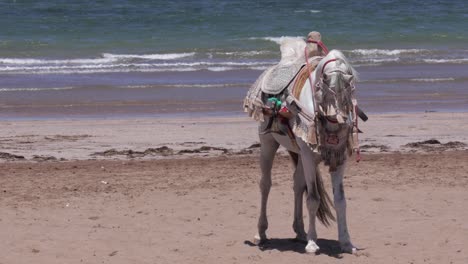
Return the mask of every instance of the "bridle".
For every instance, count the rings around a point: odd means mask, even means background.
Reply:
[[[320,77],[321,81],[316,83],[318,84],[314,86],[311,78],[311,68],[309,64],[308,55],[308,50],[307,45],[304,50],[308,73],[308,77],[310,84],[314,97],[316,93],[316,89],[318,90],[322,89],[323,80],[324,72],[325,68],[329,63],[337,61],[337,59],[331,59],[325,62],[322,67]],[[353,121],[356,131],[359,131],[358,126],[358,116],[357,118],[358,109],[357,102],[353,99],[352,101],[353,105],[354,119]],[[326,57],[329,52],[327,48],[321,40],[317,41],[309,38],[306,43],[313,43],[320,47],[323,51]],[[358,163],[361,159],[358,137],[356,133],[357,146],[356,153],[356,160]],[[315,115],[318,116],[318,109],[315,98],[313,98],[313,103],[315,111]],[[327,117],[326,116],[326,120],[331,123],[337,124],[338,122],[337,120],[333,120]],[[336,96],[336,92],[331,89],[327,86],[327,90],[331,92]],[[355,88],[353,84],[351,84],[351,89],[354,90]],[[334,70],[337,71],[343,71],[339,70]]]
[[[358,134],[359,130],[358,125],[358,107],[356,99],[350,98],[351,102],[352,110],[348,109],[352,112],[345,113],[346,116],[352,116],[352,121],[351,134],[355,129],[356,133],[355,137],[356,149],[356,162],[359,162],[361,159],[360,151]],[[322,91],[322,101],[326,94],[327,93],[331,93],[336,99],[337,91],[333,90],[329,85],[324,82],[324,76],[323,72],[325,67],[329,62],[336,61],[336,59],[332,59],[325,62],[323,66],[322,71],[320,78],[316,85],[317,91],[320,90]],[[335,125],[339,125],[339,123],[343,122],[325,115],[321,116],[319,111],[316,116],[324,118],[327,122]],[[348,91],[340,91],[343,92],[351,92],[355,90],[354,81],[346,82],[346,86],[342,89],[351,89]],[[346,73],[338,69],[331,72],[339,72]],[[343,121],[347,124],[349,122]],[[314,102],[315,104],[315,97]],[[352,113],[352,115],[349,114]]]
[[[307,41],[307,43],[312,43],[316,44],[321,47],[325,54],[326,55],[327,55],[329,51],[328,50],[327,48],[322,41],[319,40],[319,41],[314,40],[310,38]]]

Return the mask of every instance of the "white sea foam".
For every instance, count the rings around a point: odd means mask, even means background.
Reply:
[[[283,36],[279,37],[262,37],[260,38],[256,37],[252,37],[248,39],[255,40],[265,40],[274,42],[280,45],[285,38],[300,38],[304,39],[304,37],[300,36]]]
[[[62,59],[13,58],[0,58],[0,73],[7,74],[65,74],[127,72],[172,72],[207,70],[212,71],[227,71],[237,69],[264,68],[273,64],[274,62],[270,60],[257,60],[253,58],[248,60],[234,59],[222,59],[222,56],[247,57],[253,57],[264,54],[273,54],[273,52],[268,50],[253,50],[249,51],[233,51],[198,54],[199,57],[205,57],[204,59],[189,58],[198,55],[194,52],[157,54],[123,54],[103,53],[100,57],[94,58]],[[280,37],[279,42],[286,37]]]
[[[191,87],[202,88],[207,88],[226,87],[243,86],[247,85],[244,83],[223,83],[219,84],[180,84],[168,85],[164,85],[167,87],[174,87],[187,88]]]
[[[314,13],[319,13],[323,11],[320,10],[296,10],[293,12],[298,13],[307,13],[305,12]]]
[[[136,58],[139,59],[160,60],[171,60],[194,56],[196,52],[192,52],[188,53],[178,53],[158,54],[146,54],[142,55],[128,54],[118,54],[104,53],[101,55],[105,58],[128,59],[132,59]]]
[[[285,37],[264,37],[266,38],[261,38],[261,39],[274,42],[278,44],[282,44],[281,43],[284,38]]]
[[[66,90],[70,90],[74,88],[72,87],[49,87],[45,88],[0,88],[0,92],[10,92],[27,91],[53,91]]]
[[[424,53],[429,51],[425,49],[398,49],[394,50],[382,49],[355,49],[355,50],[348,51],[355,54],[357,54],[366,56],[381,55],[394,56],[402,54],[411,54]]]
[[[458,59],[424,59],[423,61],[427,63],[440,64],[444,63],[448,63],[459,64],[468,63],[468,58],[462,58]]]
[[[34,59],[24,58],[26,59],[16,58],[0,58],[0,64],[19,65],[34,65],[55,64],[59,65],[76,64],[98,64],[111,63],[117,61],[117,59],[115,58],[106,58],[84,59],[72,59],[62,60]]]
[[[219,72],[233,70],[235,69],[232,67],[208,67],[207,70],[215,72]]]
[[[418,82],[444,82],[455,81],[455,78],[416,78],[414,79],[410,79],[411,81]]]
[[[387,79],[367,80],[362,80],[359,82],[368,83],[399,83],[418,82],[427,82],[431,83],[436,82],[449,82],[456,81],[456,78],[450,77],[446,77],[448,78],[413,78],[407,79],[407,78]]]
[[[225,87],[246,86],[246,84],[244,83],[230,83],[210,84],[199,84],[193,83],[195,84],[169,84],[153,85],[155,84],[149,85],[136,85],[122,86],[117,88],[124,89],[145,89],[158,87],[159,88],[212,88]]]
[[[376,58],[372,59],[360,59],[355,62],[360,63],[369,63],[376,64],[383,63],[396,62],[400,61],[400,58]]]
[[[244,51],[226,52],[217,52],[214,54],[219,55],[237,56],[245,56],[245,57],[261,55],[269,54],[273,54],[273,52],[264,50],[266,51]]]
[[[79,73],[86,73],[125,72],[152,72],[175,71],[194,71],[198,70],[225,71],[235,69],[248,69],[254,67],[265,67],[271,65],[271,63],[258,61],[249,62],[229,61],[220,62],[208,61],[197,61],[195,62],[171,62],[149,63],[120,63],[108,64],[66,65],[32,65],[30,64],[24,65],[4,66],[0,65],[0,73],[25,74],[47,74],[56,73],[60,74]]]
[[[243,67],[214,66],[212,67],[174,67],[152,68],[141,68],[137,67],[129,68],[111,68],[113,67],[105,68],[74,68],[76,69],[66,68],[54,69],[44,68],[31,70],[27,70],[3,71],[0,68],[0,73],[17,74],[83,74],[106,73],[120,73],[143,72],[185,72],[205,70],[217,72],[235,70],[255,70],[264,69],[267,67],[253,67],[251,66]]]
[[[257,67],[250,67],[251,70],[265,70],[269,67],[267,66],[261,66]]]
[[[116,62],[122,59],[137,59],[160,60],[173,60],[188,57],[194,56],[196,54],[193,52],[189,53],[182,53],[160,54],[132,55],[134,54],[115,54],[105,53],[99,58],[65,59],[43,59],[21,58],[0,58],[0,64],[15,65],[48,65],[53,64],[60,65],[79,64],[83,64],[87,65],[92,64],[107,64]]]

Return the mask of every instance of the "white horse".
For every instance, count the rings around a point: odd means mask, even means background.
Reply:
[[[280,145],[287,149],[296,165],[293,177],[294,185],[294,218],[293,227],[297,239],[307,241],[305,249],[307,253],[316,253],[319,249],[315,221],[316,216],[324,225],[329,225],[330,220],[335,220],[331,211],[331,202],[324,188],[318,165],[323,160],[330,168],[331,179],[333,187],[334,207],[336,211],[338,230],[338,239],[343,252],[353,253],[357,249],[351,242],[346,219],[346,202],[343,184],[343,177],[345,169],[346,156],[352,153],[353,132],[357,132],[356,103],[353,96],[354,88],[353,84],[357,74],[343,54],[339,51],[333,49],[321,60],[304,85],[299,97],[294,100],[296,107],[300,109],[300,114],[291,110],[293,116],[289,121],[289,126],[294,128],[294,137],[278,133],[263,133],[267,120],[259,124],[261,178],[259,183],[261,195],[261,207],[258,222],[258,232],[255,236],[255,242],[259,244],[267,241],[266,231],[268,227],[267,214],[267,201],[272,183],[271,178],[271,173],[274,157]],[[316,131],[308,131],[317,135],[317,141],[310,143],[310,138],[302,133],[298,133],[301,120],[305,121],[304,117],[308,117],[315,125]],[[303,216],[303,200],[304,192],[309,216],[309,228],[307,234],[304,229]],[[290,82],[287,87],[288,94],[294,94],[293,87],[298,78],[298,74],[294,81]],[[302,57],[304,62],[304,51],[299,49],[295,53],[298,58]],[[294,46],[303,48],[293,43],[289,51],[294,50]],[[282,45],[282,51],[287,49]],[[263,110],[264,115],[269,115]]]

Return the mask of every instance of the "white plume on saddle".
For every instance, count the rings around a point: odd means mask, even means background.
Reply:
[[[281,39],[280,43],[281,59],[279,63],[280,64],[284,64],[303,63],[304,61],[304,48],[306,47],[306,43],[302,38],[296,37],[285,37]],[[298,60],[302,60],[300,61],[298,63]]]

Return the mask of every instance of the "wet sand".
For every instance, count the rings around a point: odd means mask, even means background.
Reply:
[[[277,156],[273,171],[273,184],[269,207],[269,241],[262,249],[252,244],[259,210],[259,194],[257,184],[259,173],[256,123],[245,117],[185,119],[14,121],[2,122],[0,188],[0,263],[263,263],[306,262],[335,263],[340,260],[349,263],[466,263],[468,259],[467,193],[468,180],[467,123],[467,114],[424,113],[426,114],[370,116],[370,121],[360,126],[365,132],[362,136],[363,162],[357,163],[350,159],[344,186],[347,194],[349,228],[354,243],[362,249],[355,256],[338,252],[336,227],[318,227],[319,241],[322,251],[318,256],[305,254],[301,243],[292,241],[292,166],[284,151]],[[331,192],[329,177],[324,173],[328,191]]]
[[[23,156],[25,160],[31,160],[35,157],[47,157],[58,160],[115,159],[136,157],[157,158],[178,158],[188,156],[211,156],[225,153],[227,155],[253,152],[256,148],[249,148],[258,144],[257,124],[248,117],[206,117],[198,116],[191,118],[183,117],[127,119],[79,119],[23,121],[0,121],[2,132],[0,139],[1,152],[12,155]],[[416,113],[412,114],[398,114],[370,115],[370,122],[361,122],[359,127],[364,133],[360,134],[360,142],[362,150],[367,152],[398,151],[419,151],[423,148],[408,147],[407,144],[421,142],[432,139],[438,140],[442,144],[428,144],[428,150],[453,149],[465,149],[468,142],[468,113]]]

